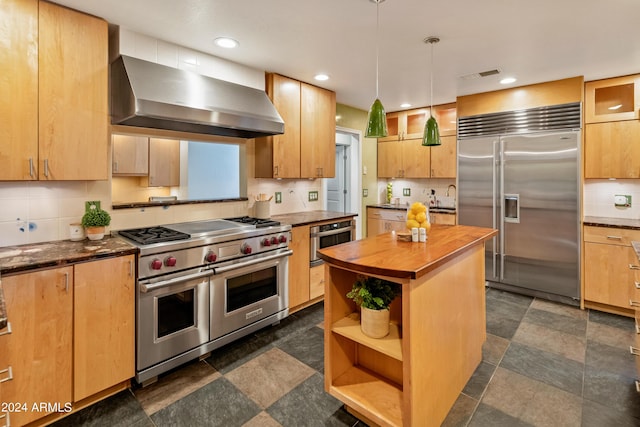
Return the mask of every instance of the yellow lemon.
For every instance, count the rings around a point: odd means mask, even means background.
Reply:
[[[410,212],[409,212],[407,216],[407,219],[410,220],[414,220],[416,219],[416,215],[414,213]]]
[[[431,226],[430,222],[426,221],[425,221],[421,223],[420,222],[420,227],[425,229],[427,233],[430,231]]]
[[[419,212],[419,213],[415,215],[415,220],[419,222],[420,223],[422,223],[426,221],[426,213],[424,212]]]
[[[420,227],[420,225],[417,221],[413,219],[408,219],[406,223],[407,228],[410,229],[415,227],[416,228]]]

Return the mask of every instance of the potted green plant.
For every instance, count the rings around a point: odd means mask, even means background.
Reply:
[[[361,329],[364,334],[373,338],[381,338],[389,334],[389,322],[390,314],[389,307],[391,303],[401,292],[401,285],[396,283],[369,276],[359,276],[357,281],[353,284],[352,290],[345,295],[354,301],[357,305],[361,307]]]
[[[85,228],[87,236],[90,240],[99,240],[103,238],[105,231],[105,227],[109,225],[111,220],[109,213],[103,210],[93,203],[88,208],[82,218],[81,225]]]

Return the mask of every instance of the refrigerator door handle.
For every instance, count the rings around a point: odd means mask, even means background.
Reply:
[[[499,144],[499,140],[494,140],[493,145],[493,157],[492,180],[492,196],[493,200],[492,207],[492,217],[493,229],[498,228],[497,219],[497,210],[496,203],[498,195],[497,193],[498,183],[497,168],[499,163],[499,158],[498,154]],[[492,260],[492,279],[498,276],[497,267],[499,250],[498,245],[498,237],[494,237],[492,247],[493,251]],[[500,228],[500,239],[502,234],[502,228]]]
[[[505,165],[504,150],[504,142],[501,137],[499,140],[499,150],[498,154],[499,164],[499,181],[500,179],[499,188],[500,195],[495,200],[500,203],[500,221],[499,228],[500,232],[499,263],[499,281],[504,281],[505,247],[505,213],[504,174]]]

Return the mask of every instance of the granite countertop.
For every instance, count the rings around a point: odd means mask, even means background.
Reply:
[[[289,224],[293,227],[312,224],[319,222],[346,219],[348,219],[359,215],[356,213],[347,213],[330,211],[321,210],[309,211],[275,215],[270,218],[285,224]]]
[[[608,227],[617,228],[624,228],[629,229],[640,230],[640,219],[629,219],[615,218],[605,217],[585,216],[583,221],[583,225],[590,226]]]
[[[7,324],[7,317],[5,304],[4,299],[2,285],[0,280],[0,329],[6,328]]]
[[[102,240],[94,241],[87,240],[77,241],[66,240],[5,247],[0,247],[0,275],[6,275],[46,267],[51,267],[79,262],[93,259],[134,254],[138,252],[138,248],[118,237],[105,236]]]
[[[400,204],[401,205],[387,204],[373,204],[371,205],[367,205],[367,207],[394,210],[407,211],[408,206]],[[456,215],[456,208],[452,208],[430,207],[428,212],[435,213],[440,213]]]

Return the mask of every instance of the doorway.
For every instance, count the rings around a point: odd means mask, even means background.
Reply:
[[[361,187],[360,177],[361,153],[361,132],[356,130],[339,128],[336,131],[335,172],[335,177],[326,179],[324,191],[325,209],[332,211],[347,213],[359,213],[361,201],[359,188]],[[359,217],[356,217],[356,235],[358,239],[361,235],[360,226],[361,222]]]

